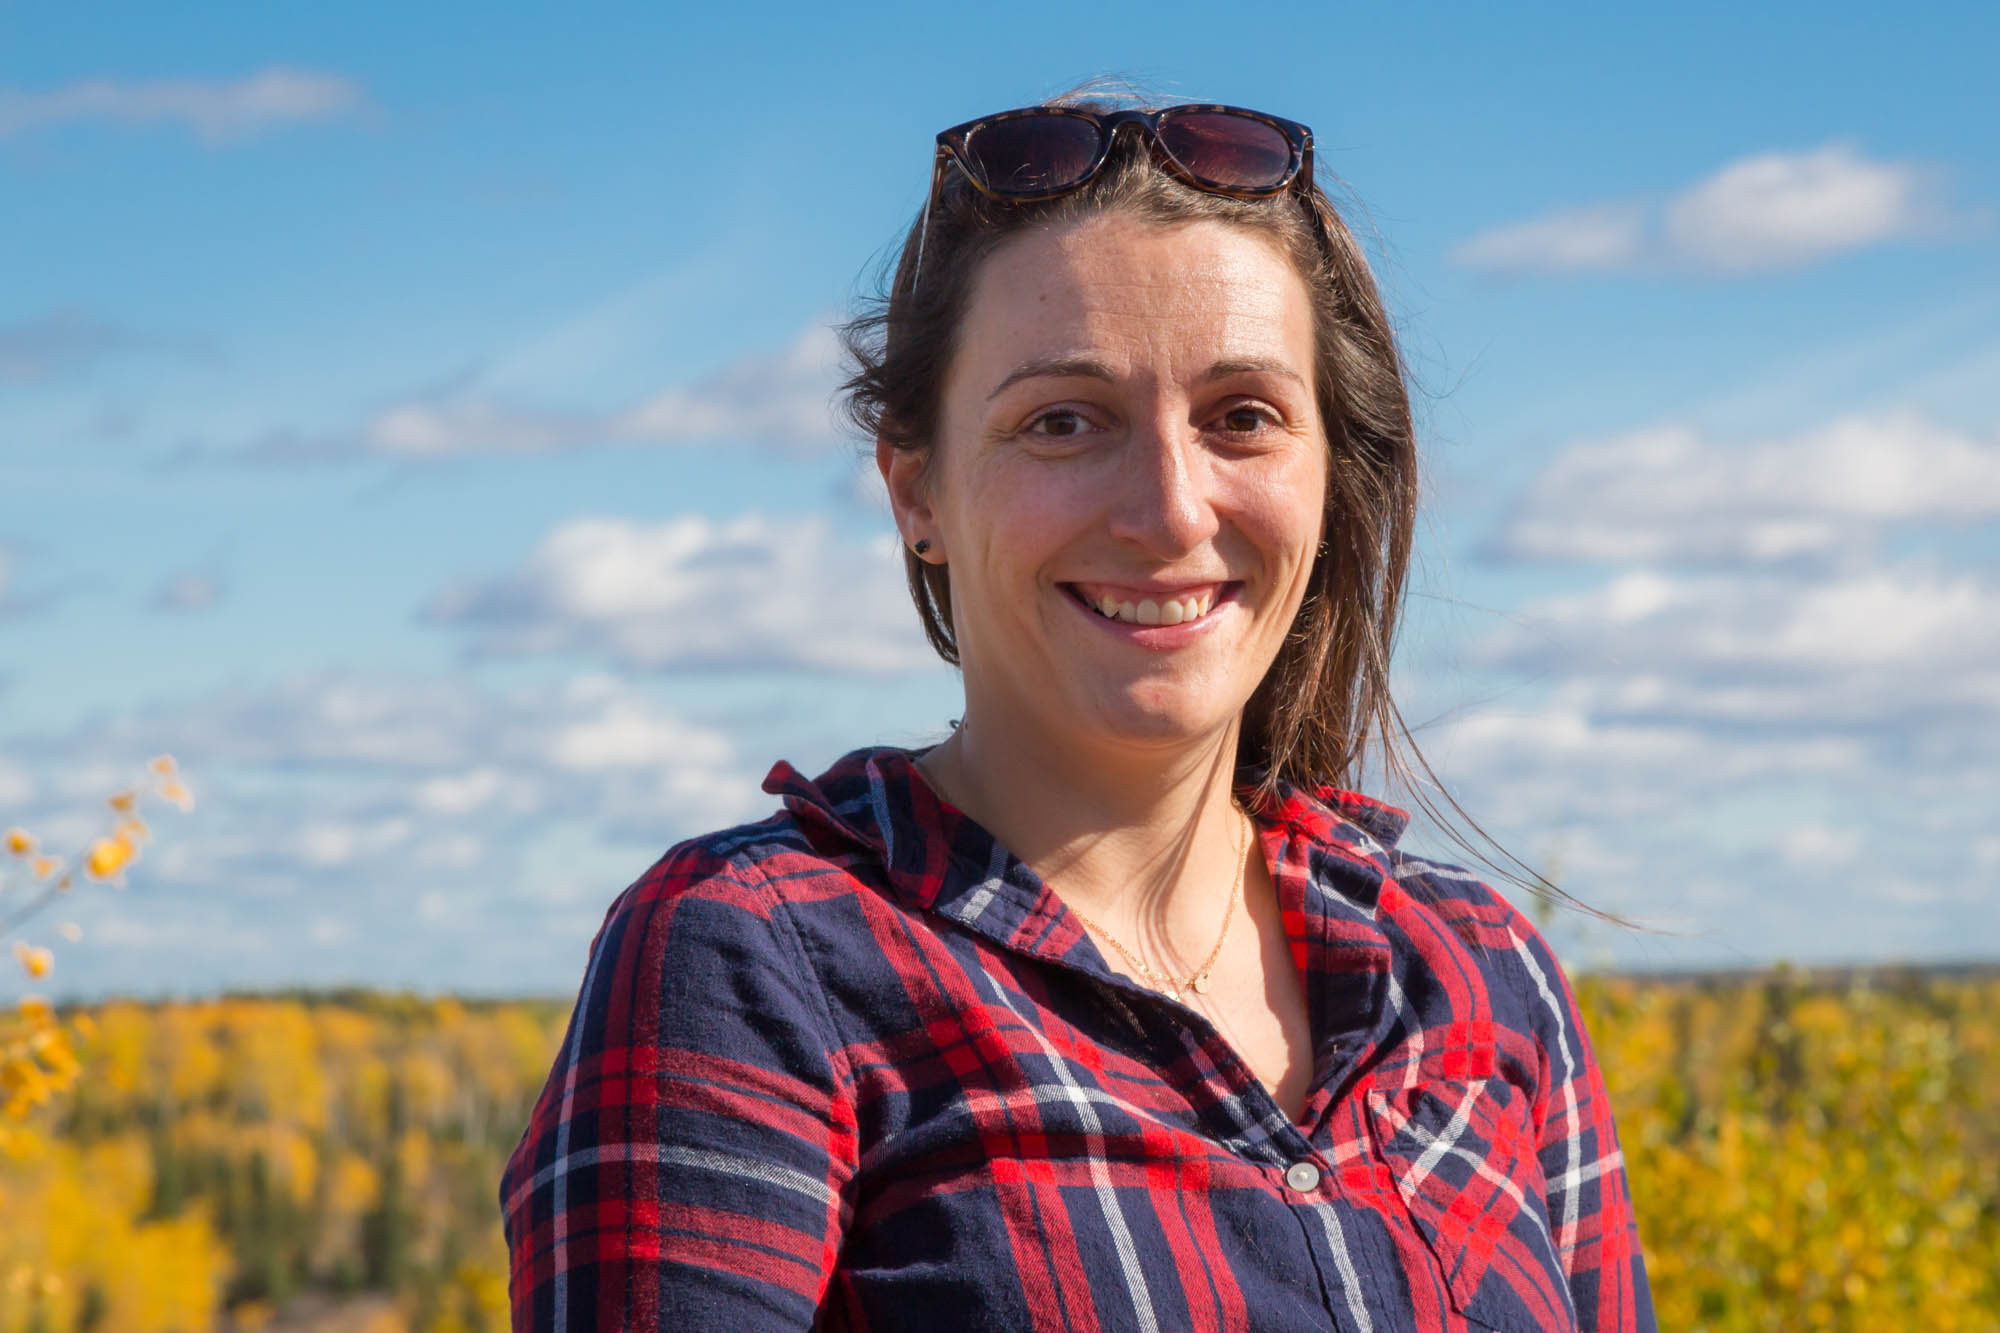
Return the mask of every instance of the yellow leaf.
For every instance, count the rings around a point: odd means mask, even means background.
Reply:
[[[34,857],[30,864],[33,875],[38,879],[45,879],[61,865],[60,858],[45,855]]]
[[[133,858],[135,847],[128,839],[117,837],[99,839],[92,848],[85,862],[85,872],[94,878],[105,879],[118,874]]]
[[[134,793],[129,790],[115,794],[108,799],[109,808],[121,813],[129,813],[134,809],[136,797]]]
[[[35,849],[36,841],[33,835],[18,827],[7,830],[5,838],[8,851],[16,855],[27,855]]]
[[[27,945],[26,943],[17,941],[14,946],[15,957],[31,979],[38,979],[47,975],[52,965],[52,954],[47,948]]]

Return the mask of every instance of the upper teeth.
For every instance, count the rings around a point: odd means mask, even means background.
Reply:
[[[1172,625],[1196,619],[1208,612],[1214,604],[1215,592],[1211,590],[1177,599],[1125,601],[1108,594],[1095,603],[1096,608],[1107,618],[1143,625]]]

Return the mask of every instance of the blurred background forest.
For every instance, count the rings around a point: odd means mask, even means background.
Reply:
[[[88,1023],[73,1089],[15,1127],[0,1173],[0,1333],[185,1333],[258,1329],[329,1333],[461,1333],[507,1329],[506,1266],[494,1188],[560,1040],[568,1005],[336,993],[80,1007],[62,1019]],[[1781,969],[1764,974],[1664,979],[1579,977],[1576,988],[1613,1093],[1662,1330],[1995,1330],[2000,1316],[2000,972],[1892,970],[1819,975]]]

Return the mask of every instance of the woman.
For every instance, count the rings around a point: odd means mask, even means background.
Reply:
[[[964,675],[963,724],[932,749],[861,749],[812,780],[780,762],[766,782],[779,814],[677,846],[614,903],[597,938],[562,1052],[502,1183],[516,1329],[1650,1329],[1648,1291],[1608,1101],[1561,969],[1528,921],[1474,877],[1394,850],[1402,813],[1344,790],[1370,743],[1396,734],[1385,671],[1413,524],[1415,463],[1409,407],[1390,330],[1358,247],[1313,180],[1307,129],[1261,113],[1201,106],[1136,113],[1080,102],[992,116],[942,133],[926,214],[911,230],[881,313],[850,325],[850,409],[871,430],[929,639]]]

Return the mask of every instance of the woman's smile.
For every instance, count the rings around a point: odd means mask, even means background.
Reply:
[[[1060,584],[1061,589],[1088,614],[1111,627],[1126,631],[1123,637],[1147,647],[1172,648],[1191,641],[1207,630],[1242,586],[1239,581],[1184,583],[1165,586],[1117,584],[1092,581]],[[1140,632],[1179,628],[1180,634]]]

